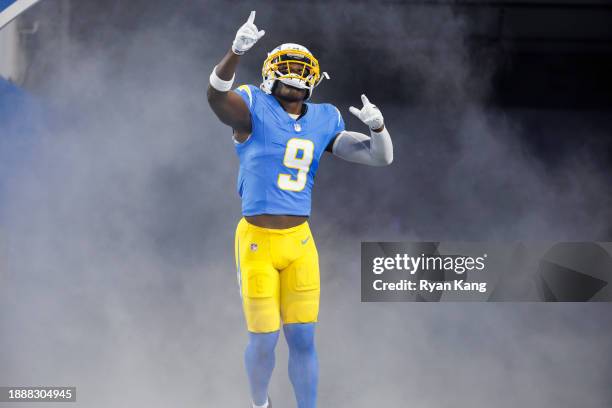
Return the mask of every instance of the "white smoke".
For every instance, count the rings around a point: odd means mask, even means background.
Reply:
[[[132,25],[94,19],[88,31],[71,31],[70,41],[59,56],[51,38],[38,51],[38,59],[49,59],[37,89],[59,119],[49,124],[26,171],[12,183],[5,209],[8,221],[4,229],[7,265],[0,287],[0,314],[5,330],[0,342],[0,385],[77,385],[79,407],[247,406],[248,394],[241,356],[246,339],[234,269],[232,235],[241,210],[235,188],[237,165],[229,130],[218,122],[206,104],[204,94],[210,70],[230,45],[234,30],[248,14],[249,4],[229,13],[225,3],[186,2],[167,17],[168,5],[148,2],[149,11]],[[558,407],[603,407],[612,400],[606,381],[610,374],[610,320],[609,305],[496,304],[361,304],[359,300],[359,244],[360,240],[457,239],[599,239],[607,237],[604,217],[609,217],[609,189],[584,157],[550,172],[520,143],[520,114],[488,110],[485,103],[489,77],[472,78],[473,63],[464,45],[466,21],[445,8],[410,8],[402,15],[399,7],[362,5],[351,8],[343,6],[291,4],[296,9],[256,7],[261,27],[268,32],[258,54],[280,42],[301,40],[305,20],[314,22],[334,50],[346,41],[338,24],[353,24],[364,40],[381,26],[394,47],[430,49],[430,55],[396,52],[396,68],[418,73],[424,81],[415,92],[419,107],[381,106],[396,145],[396,160],[390,168],[376,169],[325,159],[317,178],[312,224],[321,257],[323,288],[318,341],[321,364],[321,406]],[[293,406],[291,388],[286,376],[286,347],[281,343],[271,394],[278,406]],[[239,71],[239,82],[258,81],[256,54]],[[346,114],[345,118],[353,130],[365,130]],[[87,6],[80,6],[78,18],[87,18]],[[117,5],[110,17],[122,17],[122,8]],[[322,90],[315,100],[335,97]]]

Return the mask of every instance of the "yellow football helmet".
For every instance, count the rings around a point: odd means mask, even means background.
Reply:
[[[321,73],[318,61],[310,51],[305,47],[298,44],[290,43],[286,43],[277,47],[270,52],[263,64],[262,71],[263,82],[260,87],[266,94],[271,94],[275,81],[278,80],[287,85],[307,90],[306,100],[310,98],[315,87],[321,82],[322,78],[329,79],[329,75],[325,72]]]

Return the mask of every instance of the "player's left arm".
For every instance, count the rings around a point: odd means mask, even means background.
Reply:
[[[363,106],[361,110],[351,106],[349,111],[370,127],[370,136],[357,132],[343,130],[335,136],[327,147],[326,150],[338,157],[351,162],[374,166],[385,166],[391,164],[393,160],[393,146],[389,133],[384,124],[384,120],[382,114],[378,108],[370,102],[365,95],[361,95]]]

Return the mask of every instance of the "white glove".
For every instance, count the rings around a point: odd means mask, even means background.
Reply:
[[[251,11],[250,15],[246,23],[241,26],[238,30],[232,45],[232,51],[238,55],[242,55],[253,47],[254,44],[265,34],[264,30],[259,31],[255,25],[254,22],[256,11]]]
[[[383,127],[384,121],[382,114],[378,108],[368,100],[366,96],[362,93],[361,98],[364,107],[360,110],[352,106],[349,109],[349,111],[367,125],[368,125],[371,130],[377,130]]]

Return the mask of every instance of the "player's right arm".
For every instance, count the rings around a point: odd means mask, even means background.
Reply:
[[[213,70],[207,92],[207,99],[213,111],[220,120],[225,124],[233,128],[235,133],[235,138],[240,142],[247,137],[251,132],[251,121],[249,109],[241,97],[231,90],[236,69],[240,56],[230,50]],[[229,84],[227,85],[220,83],[225,86],[230,90],[224,90],[224,86],[219,86],[218,81],[212,76],[215,75],[221,80]]]
[[[246,23],[240,27],[230,50],[213,70],[207,92],[207,98],[212,109],[221,121],[234,129],[234,137],[239,142],[246,140],[252,131],[251,120],[249,109],[243,99],[234,92],[231,92],[236,70],[240,57],[247,51],[265,34],[264,30],[259,31],[254,23],[255,11],[252,11]]]

